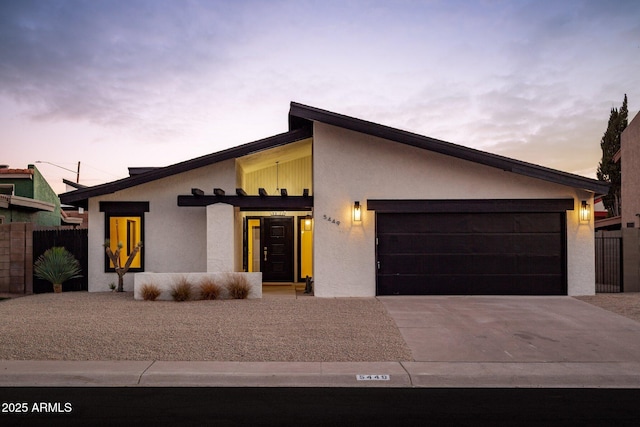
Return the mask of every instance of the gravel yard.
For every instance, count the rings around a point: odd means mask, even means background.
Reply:
[[[575,297],[578,299],[616,313],[634,320],[640,322],[640,293],[635,292],[631,293],[614,293],[608,294],[604,293],[591,296],[587,296]]]
[[[131,293],[110,293],[67,292],[60,294],[40,294],[0,301],[0,360],[143,360],[188,361],[388,361],[411,360],[411,354],[398,329],[379,301],[374,298],[325,299],[319,298],[200,301],[177,302],[169,301],[135,301]]]
[[[65,292],[61,294],[40,294],[0,301],[0,360],[139,360],[196,361],[411,361],[411,353],[395,324],[376,298],[325,299],[321,298],[267,298],[256,300],[193,301],[186,302],[160,301],[134,301],[132,293],[110,293]],[[640,293],[602,294],[575,298],[640,322]]]

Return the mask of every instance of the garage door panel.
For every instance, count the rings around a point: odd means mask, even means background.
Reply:
[[[380,265],[379,274],[402,274],[409,271],[413,273],[422,275],[435,274],[441,275],[448,274],[455,275],[462,271],[468,274],[561,274],[562,270],[561,265],[562,259],[558,256],[549,255],[531,256],[495,254],[478,254],[461,256],[455,255],[441,255],[411,254],[409,255],[384,255],[379,258]]]
[[[456,277],[448,276],[440,278],[436,276],[429,278],[423,276],[413,275],[406,275],[398,276],[392,275],[390,276],[381,276],[378,280],[378,293],[382,295],[441,295],[464,294],[469,293],[469,282],[463,277]],[[429,288],[428,294],[424,291]]]
[[[562,264],[562,258],[559,256],[550,256],[541,255],[533,257],[530,256],[526,257],[520,256],[517,257],[517,272],[520,274],[554,274],[559,276],[563,273]]]
[[[378,214],[377,219],[378,294],[532,294],[536,295],[553,294],[566,294],[566,266],[564,224],[564,213],[492,213],[460,214],[441,213],[433,214]]]
[[[471,234],[456,234],[446,233],[431,234],[423,233],[407,234],[386,234],[378,234],[378,251],[384,253],[393,252],[399,254],[409,254],[429,252],[468,254],[488,252],[495,253],[513,254],[513,253],[538,255],[547,254],[560,255],[562,247],[558,245],[558,233],[552,233]]]
[[[388,275],[379,277],[378,288],[379,295],[469,295],[473,294],[480,295],[563,295],[561,282],[556,275],[516,275],[512,276],[496,275],[460,275],[454,276],[446,275],[442,276],[433,275],[428,278],[418,275]]]

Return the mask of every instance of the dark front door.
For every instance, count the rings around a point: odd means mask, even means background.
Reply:
[[[261,269],[263,276],[263,281],[268,282],[293,282],[293,238],[294,234],[293,217],[281,217],[277,218],[271,217],[266,217],[262,219],[261,236]]]

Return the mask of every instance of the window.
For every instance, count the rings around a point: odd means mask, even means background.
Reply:
[[[144,242],[144,213],[149,211],[149,202],[100,202],[100,211],[105,212],[105,239],[109,240],[111,250],[115,252],[120,244],[120,262],[123,267],[131,253],[132,253],[139,242]],[[129,271],[144,271],[144,245],[132,261]],[[114,266],[105,252],[105,272],[114,271]]]
[[[0,194],[12,196],[14,193],[14,184],[0,184]]]

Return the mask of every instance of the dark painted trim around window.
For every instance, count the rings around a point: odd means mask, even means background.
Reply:
[[[118,216],[126,215],[132,213],[137,214],[145,212],[149,212],[149,202],[105,202],[103,201],[99,203],[99,212],[106,212],[112,214],[119,214]]]
[[[110,234],[110,221],[111,217],[140,217],[141,226],[140,235],[140,239],[143,243],[140,253],[140,267],[130,267],[129,272],[143,272],[145,268],[145,249],[144,245],[145,239],[145,212],[149,212],[149,202],[100,202],[99,209],[101,212],[105,212],[104,229],[104,239],[106,240]],[[115,272],[115,269],[110,266],[110,261],[106,253],[104,255],[104,262],[105,272]]]

